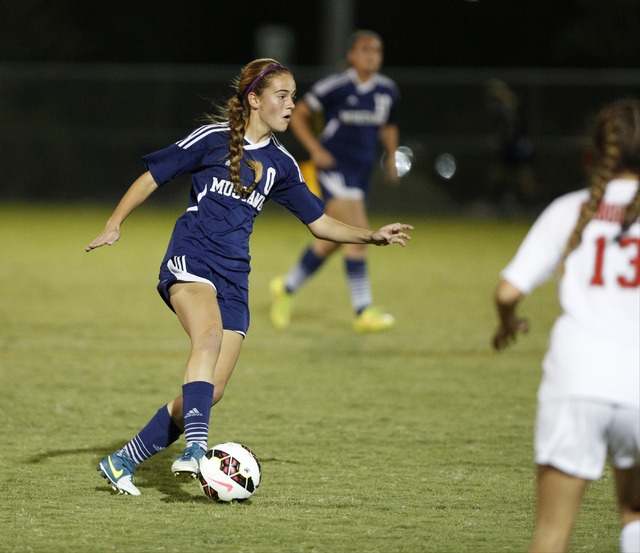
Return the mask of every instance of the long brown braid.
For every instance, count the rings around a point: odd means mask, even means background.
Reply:
[[[564,263],[569,254],[581,244],[583,230],[596,212],[609,182],[618,174],[627,170],[640,175],[640,100],[621,100],[605,108],[597,117],[594,132],[594,147],[598,164],[592,175],[589,200],[582,205],[578,221],[566,245],[560,266],[560,273],[563,273]],[[626,206],[624,219],[618,241],[640,214],[640,185],[633,200]]]
[[[640,101],[629,101],[630,118],[633,124],[628,127],[630,137],[624,144],[628,144],[628,148],[624,148],[622,153],[623,163],[628,170],[640,175]],[[617,239],[621,240],[623,236],[629,228],[640,215],[640,184],[634,198],[626,207],[621,231]]]
[[[247,187],[243,186],[241,176],[241,165],[244,154],[244,139],[250,112],[247,96],[248,89],[259,97],[274,77],[291,72],[286,68],[281,66],[276,60],[268,58],[255,59],[244,67],[239,77],[235,79],[233,85],[235,93],[224,108],[220,109],[220,116],[207,116],[206,119],[211,122],[229,121],[231,139],[229,143],[230,177],[233,183],[235,192],[243,198],[249,197],[262,178],[263,168],[260,162],[250,159],[246,159],[245,163],[254,171],[254,181]],[[274,66],[278,66],[268,71],[254,83],[257,78],[266,70]]]

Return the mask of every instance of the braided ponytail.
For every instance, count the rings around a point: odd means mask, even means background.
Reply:
[[[217,123],[228,120],[230,129],[229,158],[230,178],[236,193],[243,199],[248,197],[258,185],[263,175],[263,168],[260,162],[250,159],[246,159],[245,163],[254,173],[253,182],[248,186],[243,186],[241,175],[242,161],[244,157],[244,139],[250,111],[247,97],[251,91],[259,97],[274,77],[290,71],[271,58],[256,59],[244,67],[240,75],[234,82],[235,93],[229,101],[226,107],[220,109],[220,116],[207,116],[205,121]]]
[[[608,145],[606,149],[605,155],[601,160],[599,165],[594,172],[592,177],[590,189],[590,197],[588,201],[582,205],[578,221],[574,229],[571,234],[563,253],[561,264],[563,264],[569,254],[581,244],[582,238],[582,232],[590,220],[593,218],[602,199],[608,183],[613,177],[613,170],[616,166],[619,155],[615,133],[608,131],[607,136]]]
[[[596,213],[608,184],[616,175],[623,171],[633,171],[640,175],[640,102],[632,100],[618,102],[603,110],[597,120],[595,130],[595,147],[599,163],[592,175],[589,200],[582,205],[578,221],[565,247],[560,265],[560,275],[563,271],[566,259],[581,243],[583,230]],[[626,208],[625,217],[619,239],[636,219],[640,211],[640,188],[634,199]]]
[[[242,184],[241,175],[241,163],[243,156],[244,137],[246,128],[245,111],[244,101],[237,95],[234,95],[229,102],[228,107],[228,116],[231,136],[229,144],[230,158],[230,177],[233,184],[235,192],[243,198],[248,197],[253,190],[257,185],[262,175],[262,165],[258,163],[260,175],[254,170],[255,175],[254,182],[250,186],[245,188]],[[246,163],[250,165],[251,161]]]
[[[640,185],[635,196],[631,202],[626,206],[623,224],[622,223],[621,231],[617,237],[616,236],[616,240],[621,241],[624,235],[631,225],[637,220],[640,215]]]
[[[629,123],[630,136],[628,140],[628,147],[623,151],[624,164],[630,171],[634,171],[638,175],[640,175],[640,101],[629,101],[624,103],[629,106],[626,109],[630,112]],[[620,234],[616,239],[620,242],[623,236],[640,215],[640,184],[632,201],[626,207]]]

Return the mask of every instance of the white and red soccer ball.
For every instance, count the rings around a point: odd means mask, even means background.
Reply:
[[[228,442],[211,447],[200,460],[200,471],[198,475],[200,486],[206,496],[214,501],[223,502],[236,501],[241,502],[250,498],[260,485],[261,475],[261,466],[257,456],[248,448],[238,443]]]

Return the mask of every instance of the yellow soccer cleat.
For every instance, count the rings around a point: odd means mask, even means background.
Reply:
[[[293,310],[293,295],[286,291],[284,276],[277,276],[270,281],[269,286],[272,299],[272,303],[270,313],[272,323],[276,328],[281,329],[287,327],[290,322],[291,314]]]
[[[395,319],[392,315],[383,313],[378,309],[374,307],[368,307],[361,312],[354,322],[354,330],[361,332],[373,332],[387,329],[395,325]]]

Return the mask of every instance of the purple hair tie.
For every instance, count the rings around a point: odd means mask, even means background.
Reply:
[[[283,67],[282,65],[278,64],[271,66],[261,72],[254,80],[247,89],[244,95],[245,98],[247,98],[249,93],[251,92],[254,87],[263,76],[267,73],[273,69]]]

